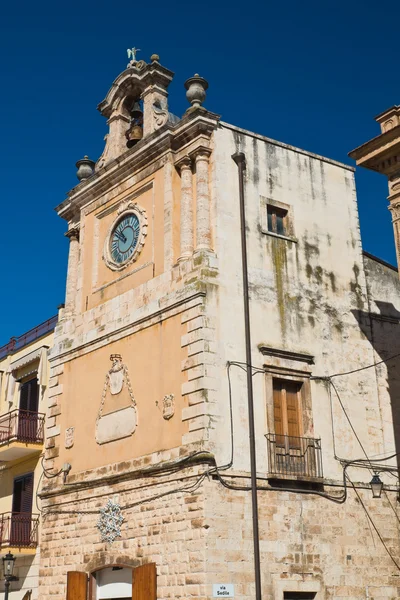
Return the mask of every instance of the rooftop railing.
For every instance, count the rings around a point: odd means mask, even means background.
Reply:
[[[270,475],[310,479],[321,479],[323,476],[321,446],[320,439],[297,437],[269,433],[266,434]]]
[[[12,337],[8,343],[0,347],[0,360],[6,356],[13,353],[43,336],[53,331],[58,321],[58,315],[55,315],[46,321],[40,324],[18,337]]]

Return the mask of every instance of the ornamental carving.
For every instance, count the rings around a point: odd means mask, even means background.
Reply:
[[[171,419],[174,415],[175,411],[175,407],[174,394],[168,394],[170,395],[165,395],[163,399],[163,417],[166,421],[167,420]]]
[[[100,517],[97,526],[100,532],[102,541],[112,544],[117,537],[121,537],[121,525],[124,520],[124,518],[121,513],[121,509],[118,503],[108,499],[107,503],[103,509],[100,509]]]
[[[163,109],[155,104],[154,104],[152,108],[153,108],[153,114],[154,124],[156,129],[162,127],[168,120],[168,110],[164,109]]]
[[[65,447],[66,449],[70,449],[73,446],[74,442],[74,433],[75,429],[74,427],[70,427],[65,430]]]
[[[98,416],[96,422],[96,440],[98,444],[102,444],[131,436],[135,432],[137,424],[137,413],[136,404],[129,376],[127,367],[122,361],[121,355],[117,354],[113,354],[109,357],[113,364],[106,375]]]

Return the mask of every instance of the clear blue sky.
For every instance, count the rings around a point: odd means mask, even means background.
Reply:
[[[154,51],[160,55],[162,63],[177,74],[170,87],[170,109],[180,116],[187,107],[183,81],[198,71],[210,84],[206,106],[227,121],[278,140],[351,164],[346,153],[380,132],[372,117],[395,104],[400,104],[400,78],[398,72],[398,28],[400,9],[394,2],[381,18],[378,4],[369,0],[325,0],[273,2],[266,0],[196,2],[187,0],[139,2],[27,2],[9,2],[2,8],[0,25],[1,127],[1,252],[0,345],[55,314],[57,305],[64,301],[68,240],[63,236],[66,226],[52,209],[65,198],[65,193],[77,183],[75,162],[85,154],[96,160],[101,153],[107,124],[96,109],[114,79],[127,65],[126,48],[133,46],[143,49],[139,56],[147,60]],[[385,177],[358,169],[356,177],[364,249],[394,264],[395,256]]]

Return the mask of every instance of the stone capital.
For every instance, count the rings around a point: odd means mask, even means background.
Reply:
[[[208,147],[204,146],[198,146],[189,156],[192,158],[197,162],[197,161],[204,160],[208,161],[211,154],[212,154],[212,150]]]
[[[192,160],[189,156],[185,156],[178,160],[175,164],[176,169],[181,172],[186,169],[187,170],[191,170],[192,166]]]
[[[64,234],[68,239],[69,237],[70,242],[73,240],[79,241],[79,234],[80,230],[79,226],[74,226],[76,227],[72,227]]]

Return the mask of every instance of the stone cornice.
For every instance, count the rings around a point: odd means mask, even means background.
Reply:
[[[112,332],[106,331],[89,342],[77,342],[75,346],[64,348],[62,344],[59,347],[59,342],[62,342],[62,336],[56,338],[51,352],[48,358],[49,362],[58,364],[70,361],[83,354],[86,354],[115,341],[132,334],[135,330],[144,328],[152,325],[155,321],[160,322],[170,316],[184,311],[186,306],[189,302],[197,299],[202,300],[206,297],[206,293],[205,289],[198,290],[198,285],[193,284],[179,290],[171,296],[160,300],[157,310],[152,310],[143,316],[133,320],[129,323],[118,328],[113,329]]]
[[[364,144],[358,147],[349,153],[349,157],[355,160],[358,165],[365,166],[373,170],[379,170],[374,163],[378,163],[394,153],[400,151],[400,126],[397,126],[373,138]]]
[[[113,161],[107,164],[88,179],[83,181],[70,191],[66,200],[56,207],[57,214],[69,222],[83,206],[95,199],[111,187],[117,185],[126,178],[136,174],[142,169],[160,158],[168,152],[178,153],[181,148],[199,137],[210,138],[213,132],[218,126],[219,116],[200,108],[188,114],[174,126],[169,123],[141,141],[134,147]]]

